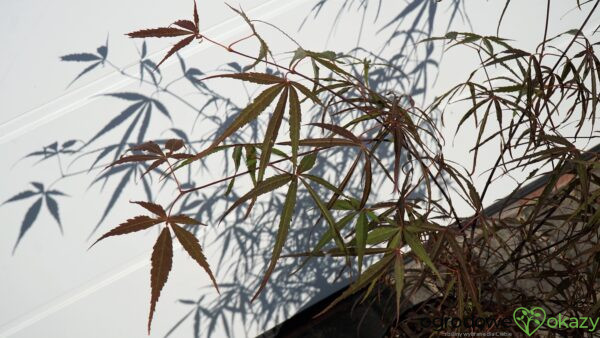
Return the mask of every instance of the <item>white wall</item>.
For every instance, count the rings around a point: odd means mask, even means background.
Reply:
[[[35,165],[36,160],[20,158],[55,141],[63,142],[69,139],[88,139],[128,104],[124,101],[99,95],[108,93],[129,91],[150,94],[152,89],[124,76],[108,66],[94,70],[67,88],[68,84],[83,68],[82,64],[59,62],[59,56],[76,52],[93,51],[109,37],[109,60],[135,75],[141,42],[128,39],[122,34],[135,29],[160,25],[190,15],[191,1],[165,1],[151,0],[86,2],[69,0],[48,1],[3,1],[0,5],[0,42],[3,51],[0,55],[0,151],[4,165],[0,168],[1,186],[0,200],[5,200],[19,192],[30,189],[29,182],[36,181],[49,185],[60,176],[55,158]],[[110,180],[103,191],[97,185],[87,188],[99,172],[85,173],[92,160],[83,158],[65,170],[70,173],[84,172],[58,181],[54,187],[71,196],[57,198],[65,234],[61,235],[55,222],[45,207],[12,256],[22,219],[35,198],[0,206],[0,337],[145,337],[149,298],[149,257],[156,231],[150,231],[116,239],[107,240],[88,251],[90,232],[100,218],[120,178]],[[322,265],[313,265],[302,278],[278,274],[274,288],[252,306],[245,301],[220,304],[205,274],[181,251],[177,249],[171,275],[158,304],[151,337],[162,337],[175,327],[172,337],[193,337],[195,306],[178,300],[204,298],[201,304],[214,312],[200,314],[200,337],[253,336],[291,316],[301,307],[326,295],[345,281],[329,285],[336,274],[332,261],[324,260]],[[335,32],[327,39],[332,20],[340,6],[336,2],[326,5],[317,20],[310,19],[300,32],[297,28],[316,2],[311,0],[245,0],[240,2],[251,17],[264,19],[286,30],[308,49],[346,51],[355,46],[362,16],[355,8],[344,12]],[[233,240],[216,274],[224,290],[238,290],[242,296],[252,295],[270,253],[269,231],[260,232],[260,250],[245,251]],[[146,139],[172,136],[167,130],[173,126],[184,129],[195,137],[210,137],[216,124],[204,120],[191,129],[196,113],[178,100],[163,95],[158,97],[172,112],[173,122],[154,112]],[[542,37],[541,10],[545,1],[523,1],[513,7],[503,29],[507,36],[519,39],[525,49]],[[241,21],[219,1],[199,1],[200,21],[206,34],[224,41],[233,41],[247,30]],[[428,99],[463,78],[476,60],[467,53],[456,49],[445,54],[437,80],[433,83],[437,71],[432,69]],[[360,45],[378,51],[392,30],[377,31],[405,7],[403,1],[385,1],[380,16],[374,24],[376,5],[369,5]],[[208,229],[202,229],[199,236],[212,266],[216,268],[222,255],[223,237],[235,222],[216,226],[223,205],[219,205],[213,216],[206,210],[200,214],[212,220]],[[229,55],[221,50],[202,44],[186,48],[182,54],[188,65],[208,72],[230,61]],[[130,183],[94,237],[140,211],[126,201],[144,199],[143,186]],[[467,3],[469,17],[476,31],[493,34],[501,3],[497,2]],[[576,13],[560,17],[571,4],[555,3],[562,7],[553,18],[552,34],[571,28],[581,17]],[[463,160],[461,152],[470,147],[474,135],[459,134],[453,146],[449,135],[447,158]],[[242,105],[246,99],[244,88],[216,80],[211,87]],[[173,90],[198,107],[207,100],[188,87],[175,86]],[[443,0],[436,15],[435,32],[445,34],[449,14]],[[161,58],[172,41],[150,40],[149,47],[155,61]],[[173,59],[160,68],[165,79],[174,79],[181,74],[177,60]],[[122,129],[103,136],[91,149],[118,142]],[[172,186],[154,192],[159,201],[168,201],[174,194]],[[258,227],[276,227],[263,219],[260,224],[250,222],[238,227],[251,232]],[[509,193],[510,184],[490,193],[488,203]],[[276,41],[271,47],[278,52],[291,51],[294,44]],[[244,260],[251,265],[239,271],[253,271],[251,277],[231,269]],[[468,30],[468,24],[457,17],[454,30]],[[198,184],[210,181],[205,171],[196,179]],[[482,156],[490,163],[495,159],[493,149]],[[277,33],[264,27],[267,37],[277,37]],[[383,55],[395,52],[393,41]],[[210,199],[216,191],[210,189],[204,197]],[[406,19],[400,27],[410,27],[411,21]],[[477,183],[482,185],[484,178],[475,177]]]

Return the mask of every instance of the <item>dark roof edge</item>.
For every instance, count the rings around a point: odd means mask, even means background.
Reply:
[[[491,215],[496,214],[501,211],[507,206],[527,196],[542,187],[551,175],[551,173],[545,173],[533,181],[513,192],[507,196],[496,201],[489,206],[484,209],[484,213],[487,215]],[[587,160],[593,158],[593,153],[600,154],[600,144],[598,144],[585,152],[584,158]],[[567,171],[572,170],[569,165]]]

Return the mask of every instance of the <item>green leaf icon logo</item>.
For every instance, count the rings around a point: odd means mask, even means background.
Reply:
[[[527,309],[523,307],[518,307],[513,313],[513,318],[515,322],[519,327],[522,330],[529,336],[536,332],[545,322],[546,316],[545,310],[539,307],[535,307],[530,309]]]

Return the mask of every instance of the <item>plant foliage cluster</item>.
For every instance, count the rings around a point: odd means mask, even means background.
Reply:
[[[576,4],[586,15],[580,26],[557,36],[548,36],[551,0],[546,1],[545,34],[535,50],[528,51],[513,47],[510,40],[468,32],[449,32],[443,36],[422,38],[420,44],[470,49],[481,61],[465,80],[428,103],[417,104],[418,87],[398,86],[393,90],[373,85],[372,77],[397,68],[378,59],[297,48],[289,61],[279,62],[252,20],[241,9],[231,8],[246,21],[250,35],[226,45],[203,33],[196,4],[189,20],[178,20],[168,26],[129,32],[131,38],[176,38],[176,42],[157,65],[147,59],[144,41],[140,65],[140,82],[146,73],[157,88],[161,85],[159,66],[190,44],[203,43],[219,46],[226,54],[247,59],[247,67],[236,66],[236,71],[207,75],[195,68],[187,68],[180,58],[184,78],[204,93],[213,95],[212,103],[232,104],[207,87],[213,79],[242,82],[260,89],[247,106],[236,109],[232,119],[221,121],[218,133],[209,142],[200,142],[175,129],[176,139],[146,141],[144,133],[155,111],[170,119],[169,110],[157,99],[134,93],[111,94],[132,104],[93,137],[84,147],[127,119],[132,120],[122,143],[99,150],[93,167],[112,154],[113,159],[96,181],[104,181],[116,173],[124,174],[118,188],[119,193],[138,175],[148,191],[150,184],[175,184],[176,192],[171,202],[162,206],[151,200],[134,202],[151,214],[132,217],[97,240],[153,228],[161,228],[152,254],[150,327],[157,302],[171,270],[174,237],[207,274],[218,293],[219,283],[201,249],[202,223],[184,212],[204,203],[197,195],[209,187],[225,183],[224,197],[238,190],[236,179],[247,177],[253,186],[236,197],[219,220],[229,228],[237,226],[226,217],[235,211],[246,217],[256,212],[257,202],[284,193],[284,200],[278,207],[272,253],[252,300],[260,295],[281,260],[296,258],[298,275],[307,262],[323,256],[338,257],[354,281],[325,311],[356,292],[364,292],[363,300],[373,298],[373,291],[389,287],[393,298],[388,304],[397,319],[393,334],[416,334],[404,322],[424,311],[464,317],[472,314],[510,316],[514,308],[530,304],[547,308],[550,313],[596,316],[600,310],[598,298],[600,263],[599,159],[596,152],[584,150],[597,137],[595,128],[600,72],[595,36],[585,36],[600,0]],[[477,132],[470,154],[473,163],[468,169],[444,158],[444,133],[436,116],[456,104],[465,108],[455,130],[459,134],[474,126]],[[316,212],[308,223],[326,225],[316,244],[301,252],[285,253],[291,229],[300,224],[297,220],[307,198]],[[196,165],[209,173],[216,157],[224,160],[235,173],[200,186],[178,179]],[[6,202],[39,196],[27,214],[38,213],[43,199],[59,225],[58,208],[52,197],[64,194],[35,183],[36,191],[25,191]],[[526,179],[493,212],[485,208],[489,191],[508,178],[528,173]],[[477,160],[482,150],[497,149],[495,163],[484,171],[488,180],[478,188],[471,177],[481,166]],[[107,42],[97,53],[69,54],[62,60],[92,62],[81,75],[107,61]],[[58,157],[76,143],[49,146],[29,156]],[[517,196],[522,185],[542,176],[539,189],[526,196]],[[259,53],[256,57],[237,47],[243,42],[254,39]],[[469,213],[457,211],[457,199],[469,204]],[[414,297],[426,288],[429,297],[417,304]],[[19,242],[36,216],[23,223]],[[117,202],[118,194],[110,202],[99,225]],[[405,9],[413,11],[421,4],[417,0]],[[147,179],[151,174],[161,178],[154,183]],[[321,164],[327,164],[327,171],[314,170]],[[131,137],[139,124],[138,138]],[[389,195],[378,192],[388,187]]]

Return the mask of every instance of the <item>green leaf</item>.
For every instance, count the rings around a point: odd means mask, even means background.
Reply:
[[[292,86],[296,88],[306,97],[312,100],[315,104],[322,105],[323,105],[321,101],[315,93],[314,93],[309,89],[303,85],[297,82],[291,82]]]
[[[287,153],[277,148],[273,147],[272,149],[271,147],[272,154],[273,156],[273,154],[282,158],[286,159],[290,156]]]
[[[281,216],[278,232],[270,262],[265,275],[262,280],[259,288],[252,299],[253,302],[265,287],[268,280],[273,271],[280,256],[286,240],[293,215],[296,201],[298,182],[296,177],[291,181],[281,213]]]
[[[319,241],[313,250],[313,252],[319,251],[328,243],[333,239],[333,234],[330,228],[324,234],[323,236]],[[356,213],[350,213],[338,221],[335,226],[338,232],[345,228],[356,215]]]
[[[338,146],[345,147],[350,146],[354,147],[359,146],[356,142],[343,138],[336,138],[333,137],[329,138],[323,138],[305,139],[301,139],[298,143],[302,146],[325,147],[331,147]]]
[[[313,175],[307,174],[302,174],[301,176],[309,179],[321,185],[331,191],[339,195],[344,195],[343,191],[340,190],[335,186],[321,177]],[[348,210],[353,210],[353,208],[351,209],[345,209]]]
[[[233,210],[245,202],[251,199],[254,199],[261,195],[272,191],[287,184],[291,180],[293,176],[288,174],[281,174],[268,178],[261,182],[258,182],[256,186],[251,190],[247,193],[241,197],[225,212],[220,221],[221,221]]]
[[[306,55],[310,57],[315,61],[320,64],[337,74],[342,74],[351,77],[353,76],[347,72],[339,67],[335,64],[336,54],[335,52],[329,51],[323,52],[319,52],[305,51]]]
[[[321,213],[326,220],[328,224],[333,235],[335,241],[337,245],[343,252],[347,252],[347,249],[341,236],[337,228],[336,227],[336,223],[328,208],[323,202],[318,195],[312,188],[308,183],[303,180],[302,181],[317,206],[320,209]]]
[[[407,231],[403,231],[403,236],[406,242],[409,246],[414,254],[426,265],[432,270],[437,277],[441,280],[441,276],[432,261],[423,245],[418,237],[413,233]]]
[[[254,146],[249,145],[245,147],[246,153],[245,162],[249,172],[254,185],[256,185],[256,166],[257,162],[256,149]]]
[[[394,277],[395,281],[396,301],[396,311],[398,315],[400,312],[400,301],[402,294],[404,286],[404,260],[401,254],[396,254],[394,265]]]
[[[284,85],[278,84],[267,89],[257,96],[248,106],[244,108],[230,125],[226,129],[222,134],[217,137],[209,148],[196,155],[195,160],[203,157],[211,151],[223,141],[242,127],[256,118],[267,108],[283,89]]]
[[[314,167],[316,160],[317,155],[316,153],[312,153],[307,155],[302,158],[298,167],[298,173],[302,173],[308,171]]]
[[[344,199],[342,200],[336,200],[333,205],[332,208],[332,209],[337,210],[356,210],[356,206],[349,200]]]
[[[288,94],[288,87],[285,87],[276,106],[275,110],[268,124],[261,150],[261,154],[260,159],[258,175],[258,182],[262,181],[267,166],[271,155],[273,146],[276,141],[283,117]]]
[[[302,48],[300,47],[298,48],[297,48],[290,62],[290,67],[297,61],[304,59],[307,55],[306,51]]]
[[[299,145],[301,122],[301,108],[297,92],[295,88],[291,86],[290,90],[289,101],[289,125],[290,137],[292,153],[292,163],[296,166],[297,161]]]
[[[369,232],[367,238],[367,244],[372,245],[378,244],[382,242],[386,241],[392,238],[399,231],[399,227],[378,227]]]
[[[333,239],[333,235],[330,228],[323,235],[319,241],[312,250],[311,253],[307,254],[308,257],[302,262],[294,272],[294,273],[302,269],[308,262],[312,257],[317,256],[321,256],[320,251],[323,247]],[[335,228],[339,231],[343,229],[356,215],[356,213],[351,213],[343,217],[336,223]]]
[[[234,149],[232,156],[234,161],[235,171],[236,175],[238,171],[241,161],[241,159],[243,148],[242,146],[235,146]],[[235,181],[235,177],[230,180],[227,189],[225,193],[225,196],[229,195],[232,190]]]

